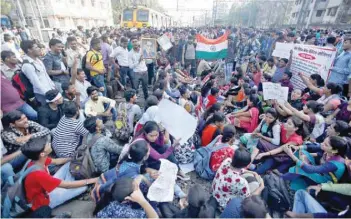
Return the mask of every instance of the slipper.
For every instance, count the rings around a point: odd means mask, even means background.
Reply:
[[[185,176],[177,175],[177,179],[178,178],[181,180],[185,181],[189,181],[190,179],[190,177],[189,176]]]

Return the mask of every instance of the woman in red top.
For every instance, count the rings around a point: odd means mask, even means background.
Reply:
[[[240,128],[244,129],[247,133],[250,133],[254,131],[258,125],[259,113],[259,103],[260,101],[258,95],[254,94],[251,94],[249,98],[247,100],[247,105],[248,106],[243,109],[229,115],[228,118],[234,126]]]
[[[201,137],[202,146],[206,146],[219,135],[221,134],[224,124],[225,120],[225,116],[224,114],[220,112],[215,112],[212,117],[206,122],[205,127],[202,132]]]
[[[235,128],[231,125],[226,125],[223,129],[223,133],[221,138],[218,143],[216,143],[215,149],[216,147],[220,147],[227,146],[211,154],[210,163],[210,167],[212,171],[216,172],[224,160],[228,158],[232,158],[234,155],[234,147],[232,146],[235,140]]]
[[[287,122],[281,125],[281,146],[278,148],[272,150],[268,142],[259,143],[258,147],[261,153],[256,156],[255,160],[261,163],[255,170],[259,175],[263,174],[267,171],[276,168],[281,172],[286,172],[290,166],[295,163],[284,153],[283,149],[284,145],[292,145],[297,146],[303,144],[303,136],[305,136],[303,133],[304,128],[303,126],[304,124],[302,120],[296,116],[291,116],[287,121]]]

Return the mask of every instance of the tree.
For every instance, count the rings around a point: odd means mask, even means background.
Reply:
[[[11,11],[13,7],[13,5],[11,1],[7,0],[1,0],[1,14],[4,15],[9,15],[9,14]]]

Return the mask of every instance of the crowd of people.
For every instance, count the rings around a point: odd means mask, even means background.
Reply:
[[[21,217],[52,217],[52,209],[91,190],[90,197],[97,203],[93,216],[107,218],[187,218],[218,217],[225,218],[316,217],[350,217],[351,173],[351,36],[340,30],[297,30],[292,28],[280,30],[263,30],[251,28],[220,27],[156,29],[152,28],[130,29],[103,27],[86,30],[80,25],[76,30],[64,31],[56,29],[47,45],[34,39],[27,28],[8,29],[2,26],[1,79],[1,176],[2,198],[17,176],[23,176],[24,202],[32,205]],[[300,90],[290,81],[293,75],[289,68],[293,60],[271,56],[277,42],[303,44],[335,48],[337,54],[327,80],[316,74],[298,73],[306,88]],[[198,121],[197,129],[191,138],[182,144],[165,129],[160,118],[158,105],[165,98],[182,107]],[[158,202],[147,200],[148,189],[158,177],[162,159],[167,159],[179,167],[174,192],[174,202]],[[217,60],[203,60],[196,57],[196,33],[215,40],[224,34],[228,35],[227,58]],[[208,165],[196,173],[211,185],[210,193],[198,184],[190,186],[190,174],[182,171],[180,164],[195,163],[197,154],[205,148],[209,150]],[[141,47],[142,38],[157,38],[166,34],[174,46],[166,52],[158,45],[156,59],[143,58]],[[289,88],[289,101],[264,100],[262,82],[273,82]],[[72,164],[77,161],[77,153],[82,146],[88,146],[89,168],[95,171],[88,176],[78,177]],[[2,214],[6,217],[12,216],[2,200]],[[55,217],[71,217],[70,213],[66,212]]]

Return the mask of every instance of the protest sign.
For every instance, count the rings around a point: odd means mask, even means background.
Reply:
[[[166,51],[173,47],[173,46],[169,38],[165,33],[164,35],[163,35],[157,39],[157,41],[163,50]]]
[[[172,202],[174,197],[174,186],[176,182],[177,175],[178,169],[177,165],[165,159],[160,159],[161,163],[159,171],[159,175],[156,180],[152,183],[148,191],[147,197],[150,201],[163,202]]]
[[[165,129],[176,139],[181,139],[180,144],[186,143],[189,138],[192,137],[195,132],[197,125],[197,119],[186,111],[184,108],[166,99],[162,99],[158,106],[158,111],[161,122]]]
[[[302,73],[308,76],[314,74],[319,74],[326,81],[329,75],[329,70],[332,65],[336,55],[336,49],[334,48],[320,47],[309,45],[295,44],[294,46],[291,65],[290,70],[293,74],[293,76],[291,80],[295,88],[303,89],[306,87],[297,73]]]
[[[288,99],[289,88],[287,87],[283,87],[278,83],[267,82],[263,82],[262,84],[263,88],[263,94],[264,100],[268,100],[272,99],[282,101],[287,101]]]
[[[281,58],[285,58],[289,59],[290,57],[290,51],[293,50],[294,44],[290,43],[281,43],[277,42],[274,50],[272,54],[272,56]]]

